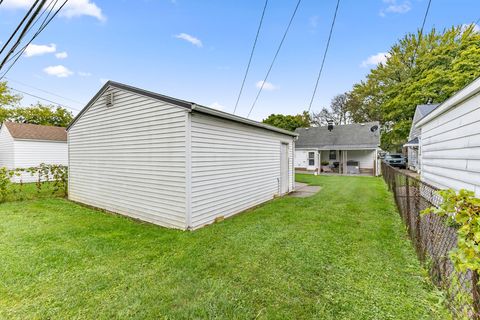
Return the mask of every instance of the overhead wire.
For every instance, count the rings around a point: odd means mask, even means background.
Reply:
[[[337,2],[335,10],[330,28],[328,39],[326,45],[321,64],[319,71],[314,88],[310,101],[308,109],[308,112],[310,112],[318,87],[319,81],[321,77],[324,67],[331,40],[335,23],[336,21],[338,11],[340,2],[340,0],[337,0]]]
[[[22,49],[15,55],[17,55],[15,59],[10,65],[6,71],[0,76],[0,81],[2,80],[15,64],[21,56],[28,46],[50,23],[60,11],[66,4],[69,0],[65,0],[63,3],[48,20],[46,20],[50,15],[50,11],[49,13],[42,24],[39,28],[38,30]],[[56,3],[58,0],[55,2]],[[53,6],[52,9],[53,11]]]
[[[20,22],[7,40],[4,44],[0,50],[0,54],[4,53],[3,52],[8,46],[13,39],[24,23],[28,18],[29,17],[36,6],[38,4],[39,0],[36,0],[32,5]]]
[[[255,106],[262,91],[266,82],[275,62],[284,42],[295,16],[298,10],[301,0],[298,0],[294,10],[292,14],[286,29],[280,42],[272,61],[261,85],[253,103],[248,113],[247,117],[248,119],[250,115]]]
[[[50,99],[46,98],[36,95],[29,93],[19,89],[14,88],[10,86],[7,86],[9,89],[20,93],[23,94],[39,99],[47,102],[52,103],[61,107],[73,110],[74,111],[80,111],[79,109],[70,107],[71,106],[66,106],[65,104],[59,103]]]
[[[9,81],[9,82],[13,82],[26,87],[45,93],[53,96],[76,103],[76,104],[85,105],[85,103],[66,97],[37,87],[24,83],[14,79],[5,77],[5,79]]]
[[[265,14],[268,2],[268,0],[265,0],[265,4],[264,4],[262,13],[261,17],[257,31],[253,45],[248,62],[240,89],[235,105],[234,109],[233,114],[235,114],[237,108],[244,88],[245,83],[250,67],[251,63],[254,53],[258,39],[259,35],[261,29]]]
[[[421,39],[422,38],[425,25],[429,12],[431,5],[432,0],[429,0],[423,19],[422,24],[420,30],[419,37],[416,44],[412,57],[412,67],[414,62],[415,62],[416,56]]]

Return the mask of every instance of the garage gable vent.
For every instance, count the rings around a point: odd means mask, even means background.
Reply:
[[[107,94],[106,92],[105,100],[105,104],[107,108],[112,107],[114,103],[114,93],[112,92],[108,92]]]

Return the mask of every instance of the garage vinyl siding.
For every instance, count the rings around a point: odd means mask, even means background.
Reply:
[[[279,193],[280,163],[280,150],[281,142],[289,143],[289,189],[293,190],[293,141],[292,137],[267,131],[249,126],[196,113],[192,113],[191,121],[192,171],[191,175],[192,183],[192,227],[197,228],[203,225],[213,222],[216,217],[222,216],[227,217],[269,200]]]
[[[14,168],[14,141],[12,137],[7,128],[4,125],[0,131],[0,166],[12,169]]]
[[[68,165],[68,146],[66,142],[35,141],[29,140],[14,140],[15,160],[14,158],[15,168],[21,168],[36,167],[43,163],[47,164]],[[37,176],[33,176],[28,173],[22,173],[22,182],[32,182],[37,181]],[[19,181],[18,177],[15,181]]]
[[[477,95],[450,110],[424,125],[421,129],[422,134],[421,136],[422,168],[421,175],[424,180],[441,188],[452,188],[457,190],[463,188],[471,190],[476,192],[477,196],[480,195],[480,96]]]
[[[185,221],[185,132],[187,113],[184,109],[140,95],[114,88],[114,103],[112,107],[105,107],[105,97],[101,95],[73,126],[68,133],[70,162],[69,199],[164,226],[184,229],[186,225]]]

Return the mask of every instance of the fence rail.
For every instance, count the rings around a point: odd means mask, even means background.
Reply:
[[[466,316],[472,319],[480,319],[480,294],[478,286],[478,275],[471,272],[460,273],[455,270],[449,256],[449,252],[456,247],[456,229],[446,223],[445,219],[433,214],[421,216],[421,211],[427,208],[441,205],[442,198],[435,192],[439,189],[384,163],[382,163],[382,175],[390,190],[393,194],[401,217],[406,226],[408,234],[419,258],[429,270],[430,276],[434,284],[445,292],[447,298],[448,306],[457,317]]]

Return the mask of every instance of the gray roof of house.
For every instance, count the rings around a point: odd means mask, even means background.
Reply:
[[[295,131],[300,134],[296,143],[296,148],[315,148],[327,150],[340,148],[347,149],[364,149],[377,148],[380,144],[380,127],[379,122],[367,122],[369,123],[341,125],[334,126],[332,131],[328,130],[327,126],[304,128],[300,128]],[[371,128],[375,126],[379,127],[376,131],[372,132]]]
[[[440,105],[438,104],[425,104],[421,105],[417,105],[416,109],[412,123],[411,129],[409,135],[409,140],[411,140],[419,136],[420,134],[420,130],[416,125],[418,122],[434,110]]]

